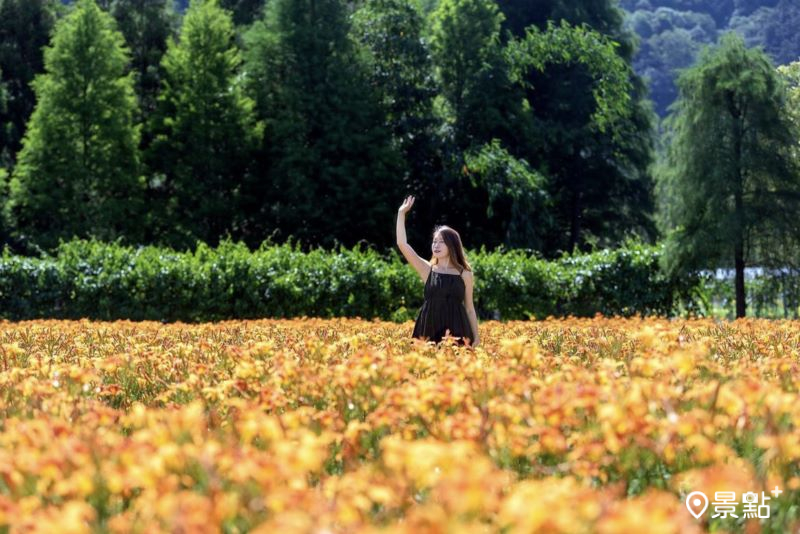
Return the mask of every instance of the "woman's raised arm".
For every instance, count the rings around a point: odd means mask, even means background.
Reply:
[[[414,201],[414,196],[408,196],[398,210],[396,232],[397,244],[403,255],[412,266],[418,273],[423,281],[425,282],[430,267],[429,263],[418,255],[408,243],[405,228],[405,215],[412,208]]]

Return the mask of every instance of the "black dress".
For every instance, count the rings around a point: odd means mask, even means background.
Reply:
[[[463,337],[468,337],[471,344],[474,340],[466,309],[464,305],[465,283],[461,275],[434,272],[431,267],[425,286],[424,293],[425,300],[418,313],[412,337],[436,342],[440,342],[449,328],[451,336],[460,338],[454,341],[459,345],[465,345]]]

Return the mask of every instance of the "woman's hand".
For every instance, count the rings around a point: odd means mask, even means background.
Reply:
[[[406,214],[410,210],[413,205],[415,196],[407,196],[403,203],[398,210],[398,213]]]

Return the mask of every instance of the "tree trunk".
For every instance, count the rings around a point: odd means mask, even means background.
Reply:
[[[734,245],[735,287],[736,311],[736,318],[742,318],[746,316],[746,310],[744,270],[745,266],[744,255],[744,205],[743,198],[744,186],[743,182],[744,174],[742,155],[744,113],[742,107],[736,101],[735,96],[729,95],[729,107],[733,120],[734,164],[735,164],[734,187],[735,214]]]
[[[580,242],[581,224],[581,192],[579,187],[573,191],[571,202],[570,225],[570,232],[568,248],[570,255],[574,250],[575,246]]]
[[[745,266],[743,250],[743,245],[741,237],[737,236],[734,259],[735,263],[735,288],[736,310],[736,318],[742,318],[746,316],[745,286],[744,277],[744,268]]]

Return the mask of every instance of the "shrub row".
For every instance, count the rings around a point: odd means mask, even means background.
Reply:
[[[180,252],[154,247],[131,247],[81,239],[61,244],[53,255],[36,258],[11,255],[6,249],[0,259],[0,318],[11,320],[49,318],[113,320],[117,319],[179,321],[189,322],[271,317],[356,317],[400,321],[414,319],[423,298],[423,281],[395,249],[386,254],[360,247],[335,251],[313,250],[304,253],[297,244],[265,244],[253,252],[244,244],[224,241],[216,249],[200,244],[195,251]],[[522,319],[552,316],[635,315],[671,315],[679,302],[693,302],[696,282],[666,279],[658,268],[659,247],[630,243],[623,248],[546,261],[524,251],[466,251],[475,273],[474,303],[480,319]]]

